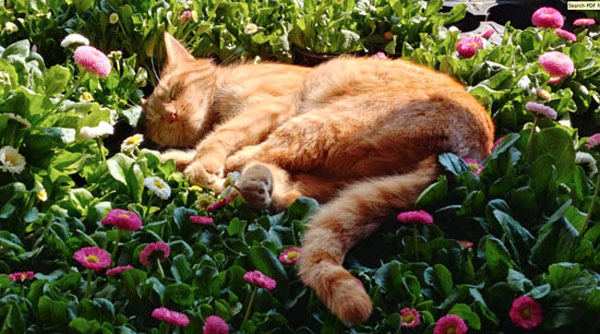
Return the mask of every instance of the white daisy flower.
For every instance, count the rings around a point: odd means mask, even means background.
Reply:
[[[244,33],[248,35],[251,35],[257,32],[258,31],[258,27],[257,25],[253,23],[250,23],[246,25],[244,29]]]
[[[93,127],[83,126],[79,131],[80,135],[85,139],[94,139],[113,134],[114,130],[113,126],[108,123],[102,120],[97,126]]]
[[[38,199],[43,202],[47,201],[48,197],[48,195],[46,189],[43,188],[36,193]]]
[[[144,180],[143,184],[156,195],[161,199],[166,200],[170,197],[171,193],[171,189],[169,185],[165,181],[158,177],[148,177]]]
[[[81,102],[90,102],[94,101],[94,98],[92,94],[88,92],[85,92],[80,95],[79,100]]]
[[[10,119],[18,122],[27,128],[29,128],[31,127],[31,123],[26,119],[19,115],[12,113],[4,113],[1,115],[6,116]]]
[[[65,48],[76,45],[89,45],[89,40],[85,37],[79,34],[74,33],[67,36],[62,40],[61,45],[64,49]]]
[[[592,155],[586,152],[576,152],[575,163],[585,165],[586,172],[589,172],[590,177],[598,173],[597,163],[595,159],[594,159]]]
[[[239,172],[234,171],[227,174],[227,176],[223,184],[223,191],[221,192],[221,196],[225,198],[230,197],[235,190],[236,190],[237,184],[240,179],[241,175]]]
[[[116,24],[119,20],[119,15],[116,13],[111,13],[109,17],[109,23],[112,24]]]
[[[138,147],[143,142],[144,138],[142,134],[136,134],[134,135],[129,137],[124,140],[121,145],[121,152],[128,152],[133,150]]]
[[[11,146],[5,146],[0,149],[0,170],[4,172],[9,172],[12,174],[20,174],[24,170],[26,163],[24,156],[18,153],[16,149]]]
[[[6,22],[3,29],[2,28],[2,32],[6,32],[9,34],[17,32],[19,29],[17,25],[12,22],[8,21],[10,22]]]

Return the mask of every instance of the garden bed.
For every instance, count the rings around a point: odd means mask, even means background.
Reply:
[[[505,23],[500,3],[486,7],[484,15],[461,3],[443,8],[444,2],[403,0],[341,1],[218,1],[106,1],[5,1],[0,10],[0,234],[0,334],[8,333],[253,333],[431,333],[452,315],[461,318],[470,333],[514,333],[529,328],[536,332],[598,332],[600,304],[600,238],[597,159],[600,64],[599,25],[573,24],[584,13],[568,12],[563,27],[575,35],[558,32],[545,23],[532,26],[529,12],[526,25]],[[164,29],[178,38],[197,56],[210,56],[220,63],[269,60],[314,64],[340,54],[403,58],[447,73],[463,83],[493,116],[498,143],[482,165],[445,153],[438,158],[444,173],[420,195],[415,207],[431,214],[435,223],[421,227],[415,239],[413,227],[388,216],[381,231],[358,244],[346,258],[345,267],[361,281],[373,301],[374,313],[366,323],[347,327],[328,312],[315,295],[299,280],[294,263],[306,224],[319,207],[313,199],[301,198],[281,213],[252,210],[239,198],[217,198],[212,191],[192,186],[171,162],[161,162],[155,145],[130,135],[144,132],[140,98],[148,95],[156,84],[164,53],[161,38]],[[76,53],[84,39],[107,55],[109,73],[86,71]],[[569,64],[558,74],[546,64],[558,59]],[[256,280],[256,269],[275,280]],[[469,23],[465,33],[454,27]]]

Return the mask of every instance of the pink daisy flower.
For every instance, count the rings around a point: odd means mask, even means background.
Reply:
[[[85,46],[80,46],[74,51],[73,58],[75,63],[81,66],[86,70],[95,74],[101,77],[107,77],[111,70],[111,66],[110,61],[106,55],[92,46]]]
[[[461,39],[457,44],[456,49],[459,55],[464,58],[471,58],[476,53],[478,49],[481,49],[483,45],[483,41],[481,37],[477,36],[466,36]]]
[[[25,272],[15,272],[8,275],[10,280],[10,281],[14,282],[21,281],[19,282],[23,282],[26,280],[30,280],[34,278],[35,274],[33,271],[29,271]]]
[[[566,30],[562,29],[557,29],[554,31],[555,35],[556,35],[572,41],[575,42],[576,42],[577,38],[576,35]]]
[[[592,25],[596,24],[595,19],[591,18],[579,18],[575,20],[574,19],[573,25],[578,26]]]
[[[557,112],[552,108],[543,104],[535,102],[527,102],[525,106],[525,108],[529,111],[546,117],[550,119],[555,120],[557,117]]]
[[[178,312],[168,309],[164,307],[160,307],[153,310],[152,314],[151,314],[153,318],[157,319],[176,326],[184,327],[188,325],[190,321],[187,315],[183,313]]]
[[[466,240],[459,240],[459,242],[465,250],[468,249],[472,248],[474,245],[474,243],[470,241]]]
[[[397,219],[400,222],[407,223],[411,223],[432,224],[433,222],[433,217],[427,212],[423,210],[418,210],[414,211],[408,211],[398,214]]]
[[[525,329],[532,329],[538,326],[542,322],[543,318],[542,313],[542,309],[539,303],[532,298],[528,296],[522,296],[517,298],[513,301],[511,311],[510,309],[509,315],[512,321],[517,327]]]
[[[184,11],[178,16],[178,21],[182,24],[183,24],[189,21],[192,17],[192,12],[188,10]]]
[[[434,329],[434,334],[447,334],[451,333],[456,334],[464,334],[467,332],[468,328],[464,321],[461,317],[454,315],[447,315],[440,318],[436,323]]]
[[[207,317],[204,325],[202,334],[229,334],[229,327],[227,323],[220,317],[215,315],[212,315]]]
[[[481,171],[483,170],[484,166],[478,162],[474,160],[469,158],[465,158],[464,160],[470,168],[473,173],[477,175],[480,175]]]
[[[561,28],[564,24],[564,19],[561,13],[557,10],[551,7],[541,7],[534,12],[532,16],[532,24],[535,26],[545,28]]]
[[[290,247],[282,252],[279,256],[279,260],[284,263],[289,264],[290,264],[294,263],[300,259],[301,251],[301,249],[297,247]]]
[[[381,52],[378,52],[372,55],[371,57],[375,59],[387,59],[387,57],[385,53],[380,51]]]
[[[139,216],[135,213],[127,210],[119,209],[114,209],[109,211],[105,217],[100,221],[104,225],[112,225],[117,226],[120,230],[134,231],[142,228],[142,221]]]
[[[115,276],[124,272],[128,270],[134,269],[134,267],[130,265],[125,265],[127,266],[118,266],[107,270],[106,273],[107,276]]]
[[[161,261],[169,256],[170,252],[170,248],[169,245],[163,242],[153,242],[155,243],[150,243],[144,248],[140,254],[140,261],[142,264],[150,266],[154,264],[156,258],[160,259]]]
[[[245,281],[256,284],[260,287],[264,288],[268,290],[272,290],[276,287],[277,283],[275,280],[264,274],[258,270],[253,270],[255,271],[246,272],[243,277]]]
[[[234,197],[228,197],[210,205],[207,209],[208,212],[213,212],[218,209],[225,206],[233,201]]]
[[[589,137],[585,145],[588,149],[593,149],[599,145],[600,145],[600,133],[596,133]]]
[[[486,38],[486,39],[490,37],[495,33],[494,29],[491,28],[487,30],[481,35],[482,38]]]
[[[568,55],[558,51],[551,51],[545,53],[540,56],[538,61],[541,66],[553,77],[562,77],[571,75],[574,71],[574,64]]]
[[[96,247],[85,247],[80,249],[74,253],[73,258],[86,268],[91,270],[98,271],[108,267],[111,263],[111,259],[110,255],[106,250]]]
[[[214,219],[212,217],[204,216],[193,215],[188,217],[188,219],[193,223],[204,225],[208,225],[214,223]]]
[[[405,327],[410,328],[417,327],[420,323],[421,314],[415,309],[409,308],[404,308],[400,310],[401,320],[401,327]]]

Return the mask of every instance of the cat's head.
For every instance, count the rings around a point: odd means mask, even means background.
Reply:
[[[215,89],[216,67],[209,59],[196,59],[172,36],[165,31],[164,38],[166,53],[166,62],[163,67],[160,80],[150,97],[142,102],[145,115],[146,136],[159,145],[169,147],[186,147],[194,145],[204,136],[210,127],[205,123],[210,122],[208,111],[212,103]]]

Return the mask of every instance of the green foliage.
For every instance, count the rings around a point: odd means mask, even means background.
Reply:
[[[544,316],[541,330],[598,332],[600,304],[599,206],[589,168],[575,164],[576,152],[597,153],[585,148],[577,130],[567,125],[584,118],[597,125],[599,46],[597,29],[580,29],[575,44],[540,28],[514,29],[508,24],[500,45],[485,44],[472,59],[462,59],[455,52],[460,32],[446,27],[463,18],[467,7],[460,5],[445,13],[440,12],[443,1],[390,0],[300,1],[147,0],[130,2],[118,0],[14,1],[0,7],[0,26],[13,21],[19,31],[0,31],[0,146],[14,146],[27,160],[22,173],[0,172],[0,333],[166,333],[169,329],[149,315],[160,305],[185,313],[192,322],[178,333],[200,333],[208,315],[220,315],[235,333],[335,333],[344,328],[300,281],[295,267],[281,262],[278,255],[288,247],[299,246],[309,218],[319,209],[316,201],[302,197],[278,215],[249,209],[240,199],[209,213],[203,202],[217,200],[212,192],[192,187],[172,162],[161,162],[158,151],[138,148],[103,158],[108,150],[101,140],[89,140],[80,129],[120,121],[135,127],[141,124],[142,110],[138,105],[148,78],[163,55],[161,35],[164,29],[185,43],[196,56],[216,56],[225,62],[234,59],[275,59],[291,63],[299,54],[372,53],[379,50],[446,72],[467,85],[470,92],[484,104],[493,117],[498,135],[507,134],[485,161],[481,174],[474,173],[463,159],[448,152],[439,156],[442,175],[419,196],[415,207],[431,212],[436,223],[421,227],[416,238],[412,227],[387,224],[383,231],[359,243],[346,258],[345,265],[364,285],[375,305],[371,319],[345,331],[353,333],[384,333],[402,331],[399,310],[406,307],[420,311],[422,324],[412,331],[431,333],[437,319],[447,314],[459,315],[474,332],[515,332],[508,315],[513,299],[526,294],[541,304]],[[111,250],[117,241],[116,230],[99,222],[113,207],[136,211],[144,220],[144,229],[121,234],[115,265],[131,264],[136,268],[110,278],[100,272],[93,274],[88,290],[87,273],[71,258],[76,250],[89,245]],[[86,74],[71,61],[72,49],[59,47],[60,40],[71,32],[83,33],[98,48],[109,53],[112,71],[105,79]],[[536,61],[547,50],[559,50],[572,57],[577,71],[560,83],[548,85],[548,75]],[[532,115],[523,107],[543,89],[551,94],[546,104],[556,109],[561,124],[542,118],[530,139]],[[138,259],[145,244],[159,240],[169,244],[172,252],[159,269],[142,265]],[[276,290],[258,289],[248,320],[242,325],[254,288],[242,275],[256,269],[277,280]],[[143,185],[145,177],[161,177],[173,191],[167,201],[159,198]],[[11,282],[5,274],[32,269],[38,273],[33,281]],[[192,215],[211,215],[216,223],[198,226],[188,219]],[[189,9],[190,20],[179,17]],[[246,29],[256,23],[257,32]]]

